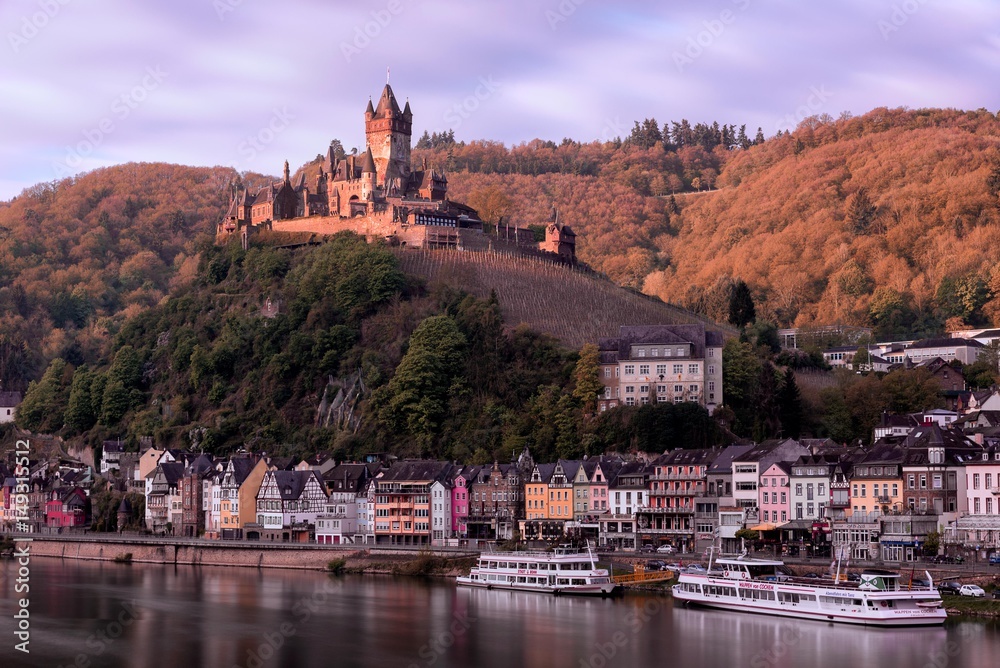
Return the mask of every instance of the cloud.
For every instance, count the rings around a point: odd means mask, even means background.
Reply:
[[[81,170],[126,161],[166,160],[195,165],[225,164],[277,174],[285,157],[294,165],[313,158],[336,136],[347,146],[364,147],[362,112],[368,97],[379,95],[389,65],[395,94],[412,102],[415,133],[453,128],[460,139],[490,139],[512,144],[537,138],[593,140],[645,118],[745,124],[772,134],[775,124],[807,103],[817,86],[832,92],[821,113],[864,112],[878,106],[1000,107],[1000,92],[985,83],[995,79],[1000,41],[997,31],[1000,8],[987,0],[813,3],[748,0],[682,1],[653,5],[640,0],[511,0],[507,2],[380,0],[351,4],[288,0],[279,6],[254,0],[175,0],[169,3],[135,3],[124,0],[55,0],[59,10],[47,16],[38,0],[0,4],[4,74],[0,90],[5,101],[0,198],[8,198],[34,183],[54,179],[52,164],[82,143],[109,117],[115,125],[78,165]],[[295,119],[248,164],[237,147],[265,127],[277,108],[287,108]],[[169,75],[122,119],[111,106],[140,85],[148,67],[160,68]],[[483,80],[500,82],[484,95]],[[691,60],[679,68],[676,52]]]

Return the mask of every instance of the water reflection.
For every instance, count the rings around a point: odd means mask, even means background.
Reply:
[[[32,652],[29,663],[7,643],[0,650],[3,666],[68,666],[80,656],[98,666],[153,668],[312,666],[490,666],[601,668],[608,666],[769,666],[908,666],[993,668],[1000,653],[1000,634],[995,626],[974,622],[949,623],[945,628],[880,630],[759,617],[743,614],[674,607],[668,598],[632,595],[613,600],[554,597],[529,593],[459,589],[447,583],[377,577],[332,578],[322,574],[228,568],[162,567],[37,559],[32,562]],[[10,561],[0,564],[0,616],[9,621],[15,609]]]

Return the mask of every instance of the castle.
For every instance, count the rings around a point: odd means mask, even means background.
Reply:
[[[223,242],[237,234],[245,247],[252,235],[264,230],[327,235],[349,230],[373,239],[382,238],[391,244],[422,248],[485,249],[496,245],[509,246],[509,242],[483,234],[483,223],[474,209],[447,199],[448,180],[444,173],[427,167],[426,160],[419,170],[411,169],[411,143],[412,113],[408,100],[401,111],[391,88],[387,82],[376,107],[369,100],[365,113],[366,149],[363,154],[337,158],[331,146],[313,178],[303,172],[292,184],[288,161],[284,165],[283,179],[266,185],[253,194],[243,189],[234,193],[226,214],[217,226],[217,240]],[[569,227],[554,220],[547,226],[545,241],[535,244],[529,230],[514,231],[514,247],[529,247],[542,253],[555,255],[563,261],[575,262],[575,235]]]

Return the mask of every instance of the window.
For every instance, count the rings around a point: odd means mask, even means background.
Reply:
[[[643,359],[646,355],[646,350],[643,348],[639,348],[637,351],[638,355],[637,356]]]
[[[927,487],[927,479],[926,474],[921,474],[919,479],[920,485],[920,489],[926,489]]]
[[[635,401],[634,397],[628,396],[630,397],[626,397],[625,401],[625,405],[630,406],[631,406],[635,405]]]
[[[707,352],[708,352],[708,357],[715,357],[715,350],[711,348],[709,348]]]
[[[986,498],[985,504],[986,510],[986,514],[993,514],[993,499],[991,498]]]
[[[708,384],[708,390],[710,393],[714,393],[715,389],[715,382],[713,381],[709,381]]]
[[[910,489],[915,489],[915,475],[913,474],[909,474],[907,480],[907,488]]]
[[[809,517],[813,517],[815,516],[814,509],[814,504],[810,503],[808,504],[807,505],[807,513]]]
[[[635,390],[635,386],[630,385],[625,387],[625,390],[626,394],[634,394]]]
[[[713,365],[708,365],[707,369],[707,373],[710,375],[714,375],[715,373],[715,366]]]
[[[675,394],[682,394],[683,392],[683,386],[681,385],[674,385],[673,388]]]
[[[992,489],[993,485],[992,480],[992,474],[990,473],[986,473],[985,476],[985,487],[988,489]]]
[[[800,501],[800,503],[796,503],[796,519],[803,519],[803,505]]]
[[[667,391],[667,386],[665,385],[657,385],[656,388],[657,393],[661,395],[665,394]]]
[[[812,483],[806,484],[807,500],[814,500],[814,486]]]
[[[981,513],[980,502],[980,498],[975,496],[974,501],[974,508],[973,513],[975,514],[979,514]]]
[[[761,487],[765,487],[769,486],[769,479],[770,478],[764,477],[761,482]]]
[[[933,474],[933,489],[942,489],[942,474]]]
[[[650,356],[653,357],[658,357],[659,355],[659,349],[657,348],[653,348],[652,347]]]
[[[795,495],[797,496],[801,496],[802,494],[802,487],[803,487],[801,483],[796,483],[795,488]]]
[[[613,389],[609,386],[605,387],[604,398],[606,399],[610,399],[612,395],[611,394],[611,389]]]
[[[605,367],[604,370],[604,374],[605,378],[610,378],[611,376],[611,367]]]
[[[699,372],[699,366],[696,364],[689,364],[688,367],[688,373],[691,374],[698,374]]]
[[[634,375],[635,373],[635,366],[633,365],[625,365],[624,368],[624,374],[627,376]]]
[[[780,497],[780,503],[785,505],[786,501],[786,494],[785,492],[781,492]]]
[[[862,483],[861,486],[861,495],[859,495],[863,498],[866,497],[866,484]]]
[[[642,375],[649,375],[650,371],[650,365],[646,364],[643,364],[639,366],[639,374]]]
[[[824,497],[826,494],[825,488],[825,484],[823,483],[819,483],[817,493],[819,497]]]
[[[656,374],[661,376],[666,374],[667,365],[665,364],[657,364],[656,367]]]
[[[683,373],[683,365],[681,364],[674,364],[672,365],[673,373],[675,374],[679,374]]]
[[[783,522],[787,521],[787,511],[783,511],[785,510],[781,511],[781,521]]]
[[[691,384],[693,385],[689,385],[689,392],[694,395],[698,394],[699,390],[699,386],[697,385]]]

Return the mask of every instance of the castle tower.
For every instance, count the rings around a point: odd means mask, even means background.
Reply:
[[[391,88],[387,82],[377,106],[373,110],[370,100],[365,113],[366,142],[372,154],[376,170],[376,185],[384,188],[394,183],[399,179],[404,189],[410,175],[410,162],[412,115],[408,102],[404,110],[400,110]]]

